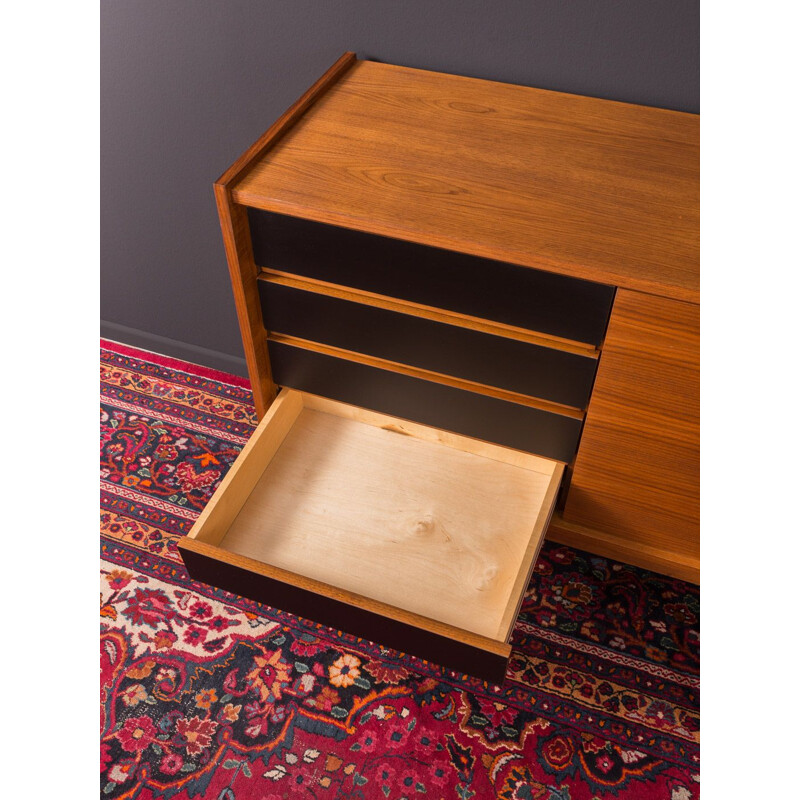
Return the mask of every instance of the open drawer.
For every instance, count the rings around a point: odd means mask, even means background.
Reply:
[[[510,651],[508,641],[555,502],[563,470],[561,463],[298,391],[283,388],[187,537],[177,545],[191,577],[497,684],[502,681]]]

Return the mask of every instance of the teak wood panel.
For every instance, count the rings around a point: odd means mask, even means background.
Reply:
[[[191,576],[433,660],[499,682],[510,650],[506,645],[550,516],[563,467],[551,461],[367,410],[283,389],[187,537],[178,544]]]
[[[699,300],[699,116],[359,60],[338,79],[233,189],[234,200],[263,209],[694,302]]]
[[[493,260],[257,210],[248,210],[255,262],[261,267],[398,298],[523,328],[550,336],[597,346],[602,342],[614,294],[613,287]]]
[[[602,531],[566,521],[556,510],[547,531],[547,539],[627,564],[633,564],[656,572],[674,577],[690,582],[699,583],[699,560],[697,556],[690,556],[677,552],[667,543],[662,547],[649,546],[617,532]]]
[[[443,373],[580,409],[587,406],[597,363],[595,359],[446,324],[261,279],[259,283],[264,320],[268,330]]]
[[[257,269],[254,263],[247,216],[243,208],[232,203],[227,189],[223,186],[215,186],[215,194],[241,336],[257,415],[262,418],[276,394],[277,390],[272,378],[266,343],[266,334],[261,312],[257,280]]]
[[[617,294],[563,514],[565,521],[608,532],[628,541],[699,560],[699,306],[622,290]]]

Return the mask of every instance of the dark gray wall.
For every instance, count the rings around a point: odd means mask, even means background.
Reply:
[[[212,183],[344,50],[355,50],[361,58],[692,112],[699,112],[699,0],[347,0],[342,2],[289,0],[101,0],[101,289],[102,333],[109,338],[246,375],[212,191]]]

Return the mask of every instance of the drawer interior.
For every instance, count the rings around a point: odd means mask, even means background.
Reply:
[[[508,640],[555,502],[564,465],[551,460],[290,389],[283,389],[181,547],[183,555],[194,552],[265,576],[276,589],[265,601],[298,614],[284,599],[296,596],[289,591],[281,595],[281,586],[309,592],[322,603],[325,597],[458,641],[471,640],[487,646]],[[347,631],[346,617],[332,619]]]

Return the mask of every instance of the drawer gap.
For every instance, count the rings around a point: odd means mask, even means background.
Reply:
[[[518,404],[578,420],[583,420],[585,413],[580,409],[459,378],[367,355],[320,343],[306,340],[276,332],[270,332],[267,337],[269,341],[331,356],[352,362],[363,364],[393,372],[418,378]]]
[[[600,348],[592,345],[473,316],[362,290],[356,288],[298,276],[275,269],[260,268],[259,280],[387,310],[419,317],[455,326],[594,359],[599,359]]]
[[[292,274],[299,277],[330,283],[457,313],[596,347],[603,339],[613,298],[614,287],[530,267],[468,254],[248,207],[248,214],[254,262],[258,267]]]

